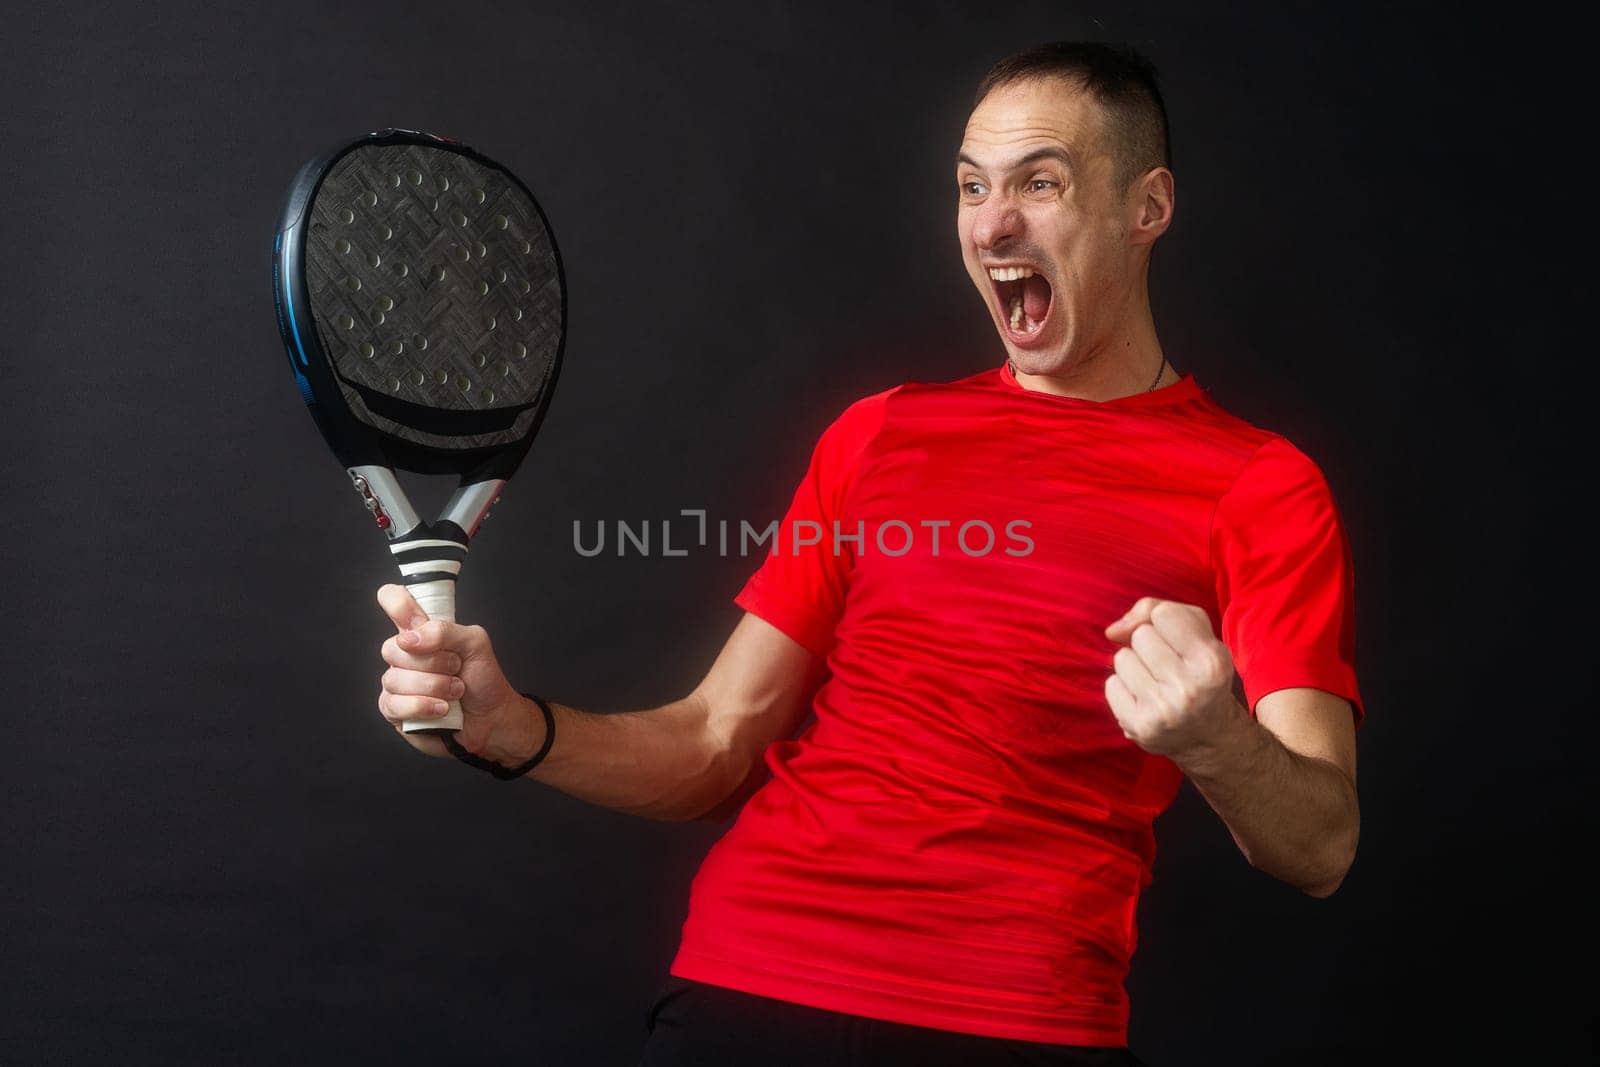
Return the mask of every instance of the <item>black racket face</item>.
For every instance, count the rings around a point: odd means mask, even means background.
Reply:
[[[348,467],[373,461],[416,470],[508,477],[536,431],[558,374],[565,333],[565,292],[559,255],[547,221],[530,192],[505,169],[470,150],[425,136],[385,131],[307,166],[295,183],[279,241],[281,299],[292,313],[280,316],[292,362],[305,365],[308,400],[329,442]],[[311,363],[327,368],[325,376],[308,373]]]

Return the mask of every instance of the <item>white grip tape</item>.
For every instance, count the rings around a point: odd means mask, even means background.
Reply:
[[[452,580],[436,580],[409,586],[408,590],[428,618],[451,622],[455,621],[456,582]],[[403,732],[414,732],[424,730],[460,730],[465,723],[460,701],[450,700],[448,713],[443,717],[421,721],[409,720],[402,725]]]

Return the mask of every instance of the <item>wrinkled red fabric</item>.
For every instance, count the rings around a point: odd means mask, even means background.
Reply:
[[[1155,857],[1152,821],[1172,801],[1182,776],[1171,761],[1147,754],[1123,737],[1103,694],[1115,648],[1102,631],[1145,595],[1202,606],[1233,655],[1250,710],[1269,691],[1308,685],[1346,698],[1363,715],[1353,664],[1352,565],[1344,528],[1321,470],[1287,440],[1229,415],[1189,376],[1158,390],[1099,403],[1025,391],[1005,367],[951,383],[906,385],[852,404],[821,437],[771,552],[735,600],[826,660],[831,674],[814,698],[815,723],[764,753],[771,774],[697,872],[672,974],[800,1004],[920,1026],[1032,1041],[1092,1045],[1125,1045],[1128,1005],[1123,983],[1136,942],[1135,909]]]

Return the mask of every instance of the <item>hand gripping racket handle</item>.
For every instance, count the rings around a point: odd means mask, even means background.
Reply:
[[[505,479],[492,479],[458,487],[446,504],[440,518],[431,523],[420,521],[390,469],[378,466],[361,466],[348,469],[354,484],[381,527],[390,533],[389,547],[404,583],[428,619],[455,622],[456,581],[471,541],[505,484]],[[465,722],[459,701],[451,701],[443,718],[403,723],[403,732],[451,732],[461,729]]]
[[[409,591],[428,618],[451,622],[455,622],[456,581],[452,579],[435,579],[409,585]],[[451,700],[445,717],[426,721],[406,721],[402,728],[404,732],[451,732],[461,729],[464,724],[463,710],[459,701]]]
[[[389,544],[404,582],[418,605],[430,620],[455,621],[456,579],[466,555],[470,540],[470,532],[452,519],[444,518],[432,523],[419,523]],[[450,732],[461,729],[465,721],[459,701],[451,701],[449,709],[443,718],[403,723],[404,732]],[[479,514],[470,525],[473,530],[481,519]]]

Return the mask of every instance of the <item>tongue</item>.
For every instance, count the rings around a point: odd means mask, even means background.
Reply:
[[[1040,276],[1036,274],[1023,280],[1023,307],[1027,317],[1035,322],[1043,321],[1049,307],[1051,298],[1050,285]]]

